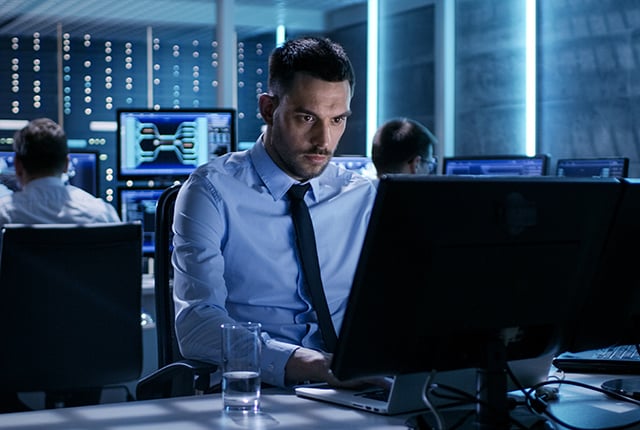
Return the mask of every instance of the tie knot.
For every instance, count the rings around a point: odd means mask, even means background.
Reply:
[[[291,186],[287,193],[288,195],[291,199],[302,200],[304,199],[304,196],[310,187],[310,186],[309,182],[305,184],[295,184]]]

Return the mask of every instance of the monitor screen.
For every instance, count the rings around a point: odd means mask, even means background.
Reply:
[[[155,220],[157,201],[165,188],[118,188],[118,199],[120,210],[120,216],[123,221],[141,221],[143,229],[143,255],[150,256],[154,254],[155,250]]]
[[[621,192],[620,183],[612,178],[595,180],[583,178],[531,177],[387,175],[381,178],[331,366],[334,374],[340,379],[476,368],[494,370],[483,374],[490,378],[506,378],[506,361],[534,358],[563,349],[583,304],[589,301],[589,291]]]
[[[545,154],[541,154],[534,156],[517,155],[495,156],[463,157],[445,157],[443,164],[443,175],[476,175],[521,176],[545,176],[548,170],[549,156]]]
[[[559,159],[556,168],[556,175],[570,177],[628,177],[629,159],[625,157],[604,157],[602,158],[589,158],[567,159]]]
[[[125,180],[166,178],[173,179],[187,176],[198,166],[225,153],[236,150],[236,111],[232,109],[212,109],[170,109],[164,110],[142,109],[119,109],[117,113],[117,133],[118,137],[117,150],[117,164],[118,178]]]
[[[63,179],[70,184],[83,189],[96,197],[99,193],[98,178],[98,152],[90,151],[79,152],[75,151],[69,153],[69,164],[67,173],[63,175]],[[19,189],[19,185],[15,177],[14,157],[14,152],[0,152],[0,181],[11,189],[15,191]]]
[[[376,178],[376,170],[374,165],[370,157],[362,156],[334,156],[331,161],[331,162],[348,170],[354,171],[364,176],[372,178]]]
[[[68,170],[66,176],[68,183],[83,189],[96,197],[99,193],[98,182],[98,152],[70,152],[69,156],[70,160]]]

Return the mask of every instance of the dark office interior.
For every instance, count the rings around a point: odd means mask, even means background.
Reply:
[[[158,369],[154,274],[155,207],[144,206],[156,201],[163,190],[186,177],[180,174],[123,174],[118,134],[122,126],[119,111],[233,111],[233,134],[224,151],[248,149],[259,136],[263,122],[258,111],[257,96],[267,89],[267,57],[281,39],[310,34],[326,36],[344,46],[354,64],[356,83],[348,126],[335,155],[371,157],[371,135],[378,125],[394,117],[412,117],[429,127],[437,137],[438,175],[445,176],[442,159],[461,157],[545,157],[543,176],[557,176],[558,159],[624,158],[628,184],[640,177],[640,32],[640,2],[633,0],[338,0],[111,0],[25,0],[0,7],[0,176],[3,172],[3,154],[10,154],[14,132],[33,118],[48,117],[64,126],[72,153],[95,155],[95,172],[82,182],[127,217],[143,221],[142,307],[143,351],[142,377]],[[128,382],[128,391],[117,388],[104,395],[105,403],[125,401],[135,390],[136,380]],[[640,412],[626,404],[621,409],[628,422],[640,422]],[[356,428],[371,428],[352,415],[341,424]],[[572,412],[564,417],[586,427],[588,419]],[[615,231],[615,240],[632,230],[633,220],[623,219],[626,230]],[[26,395],[26,400],[40,409],[41,397]],[[389,428],[407,428],[404,421],[388,422]],[[313,414],[312,404],[299,408],[301,414]],[[623,261],[633,264],[633,256],[625,253]],[[198,414],[205,414],[206,406],[198,404]],[[370,21],[373,8],[377,18],[375,25]],[[310,422],[295,422],[303,428]],[[560,305],[550,297],[549,305]],[[610,305],[616,301],[600,297]]]

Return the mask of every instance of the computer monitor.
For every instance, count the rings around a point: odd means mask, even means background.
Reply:
[[[365,156],[343,155],[332,157],[331,162],[348,170],[354,171],[366,177],[374,178],[377,176],[375,167],[370,157]]]
[[[482,175],[505,176],[543,176],[547,175],[549,161],[550,157],[546,154],[539,154],[534,156],[518,155],[471,156],[467,157],[462,156],[458,157],[445,157],[443,161],[443,175]]]
[[[576,158],[558,159],[556,167],[556,176],[575,177],[628,177],[629,158],[625,157],[601,157],[599,158]]]
[[[236,150],[236,110],[229,108],[208,108],[206,109],[118,109],[117,114],[117,175],[120,180],[153,179],[172,179],[186,177],[198,166],[225,153]]]
[[[141,221],[143,229],[143,256],[153,256],[155,249],[155,219],[157,203],[160,196],[165,188],[154,188],[132,187],[127,188],[121,187],[117,189],[119,207],[119,211],[122,221]]]
[[[79,151],[75,150],[69,153],[69,160],[68,171],[63,177],[64,181],[70,184],[83,189],[92,195],[97,196],[99,192],[99,184],[98,180],[99,176],[99,163],[98,159],[99,155],[97,151]],[[15,155],[13,151],[7,152],[0,152],[0,181],[14,191],[19,190],[19,185],[15,176],[15,170],[14,163]]]
[[[385,175],[381,179],[353,283],[331,368],[334,374],[341,379],[477,368],[479,393],[478,415],[490,415],[502,421],[507,414],[507,385],[505,368],[507,361],[538,357],[549,352],[561,352],[574,336],[575,322],[589,299],[588,294],[621,193],[620,183],[613,178],[598,180],[581,178],[533,177]],[[487,402],[497,409],[496,414],[483,408]]]
[[[97,151],[89,151],[79,152],[75,151],[69,153],[69,166],[66,174],[66,178],[70,184],[83,189],[96,197],[99,192],[99,185],[98,181],[99,175],[99,164],[98,159],[99,155]]]

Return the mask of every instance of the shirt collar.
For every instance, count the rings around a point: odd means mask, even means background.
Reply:
[[[60,186],[64,188],[65,184],[63,180],[62,177],[54,176],[47,176],[45,177],[38,178],[30,181],[23,186],[23,189],[32,188]]]
[[[282,199],[290,187],[298,182],[285,173],[271,158],[267,152],[264,146],[263,136],[261,135],[249,151],[251,159],[257,173],[273,197],[275,201]],[[319,178],[315,177],[307,181],[311,184],[312,196],[312,200],[316,200],[318,195],[319,187]]]

